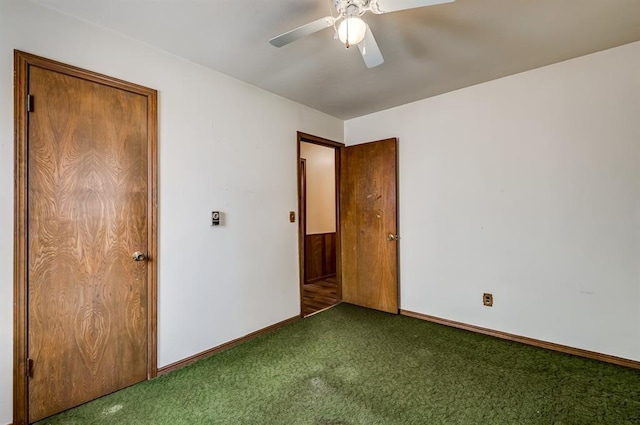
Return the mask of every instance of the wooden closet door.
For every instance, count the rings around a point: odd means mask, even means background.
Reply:
[[[134,262],[132,255],[136,250],[146,256],[148,251],[148,106],[146,97],[129,91],[31,65],[28,74],[28,91],[32,98],[32,108],[28,115],[27,268],[28,296],[28,358],[30,373],[28,380],[29,423],[146,379],[147,375],[148,301],[147,263],[143,257]]]

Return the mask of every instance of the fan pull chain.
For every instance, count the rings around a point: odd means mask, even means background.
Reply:
[[[349,40],[349,17],[348,13],[345,19],[346,19],[346,38],[345,45],[347,49],[350,47]]]

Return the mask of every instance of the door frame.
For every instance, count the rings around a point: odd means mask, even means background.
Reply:
[[[298,214],[299,218],[298,223],[299,267],[300,314],[300,317],[304,317],[304,306],[303,297],[305,274],[305,252],[306,220],[306,207],[303,203],[303,191],[307,192],[302,186],[303,171],[301,165],[301,142],[310,143],[334,149],[335,175],[336,227],[336,277],[338,282],[337,295],[340,301],[342,298],[342,277],[340,225],[340,162],[341,148],[345,148],[345,144],[298,131],[297,134],[297,156],[296,160],[297,166]]]
[[[147,98],[148,191],[147,196],[148,235],[147,293],[147,380],[157,376],[157,267],[158,263],[157,218],[158,214],[157,197],[158,182],[157,127],[157,91],[149,88],[20,51],[14,49],[14,127],[15,137],[14,168],[14,328],[13,340],[14,356],[13,381],[13,425],[28,424],[28,381],[27,377],[28,339],[28,259],[27,255],[28,239],[27,219],[28,195],[27,163],[28,141],[28,119],[27,104],[29,67],[34,66],[78,78],[141,95]]]
[[[301,281],[303,285],[306,280],[305,256],[306,254],[306,234],[307,212],[306,202],[307,192],[307,180],[306,159],[300,157],[298,165],[299,187],[298,191],[299,195],[298,203],[299,207],[298,220],[299,218],[299,229],[303,232],[298,236],[302,238],[299,242],[300,250],[300,262],[301,266],[300,271],[301,277]],[[303,298],[301,292],[301,300]]]

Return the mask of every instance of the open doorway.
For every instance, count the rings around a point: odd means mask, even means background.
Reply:
[[[299,224],[301,315],[307,317],[341,302],[340,254],[339,221],[339,157],[342,144],[303,133],[298,133]]]

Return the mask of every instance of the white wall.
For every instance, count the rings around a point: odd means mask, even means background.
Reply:
[[[344,137],[342,121],[265,92],[174,56],[159,51],[112,32],[96,27],[24,1],[0,0],[0,390],[0,424],[10,423],[12,414],[12,316],[13,284],[12,271],[13,211],[13,48],[18,49],[151,87],[159,90],[160,203],[159,314],[159,366],[163,366],[298,314],[299,310],[297,241],[297,225],[288,223],[288,211],[297,209],[296,169],[296,130],[339,141]],[[224,211],[226,224],[218,228],[209,227],[211,210]]]
[[[345,122],[347,144],[399,136],[401,308],[408,310],[640,361],[640,43],[635,43],[443,95]],[[494,293],[494,308],[482,307],[482,292]]]
[[[300,157],[306,159],[305,165],[306,175],[306,235],[336,232],[336,220],[335,149],[311,143],[300,142]]]

